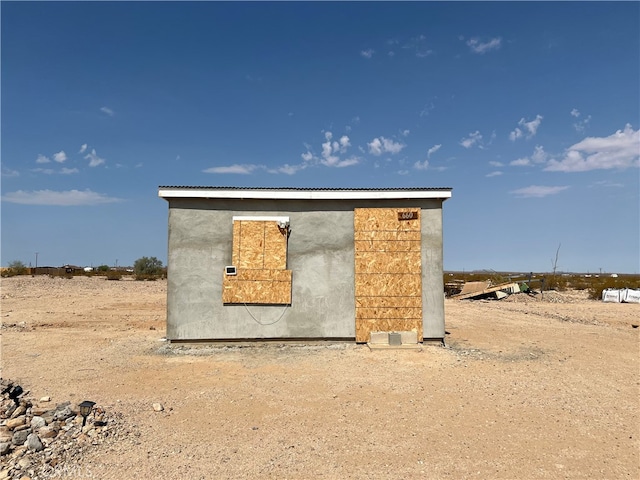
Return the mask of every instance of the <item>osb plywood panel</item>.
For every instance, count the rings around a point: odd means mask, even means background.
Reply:
[[[392,307],[388,308],[378,307],[373,308],[356,308],[356,319],[382,319],[391,320],[398,319],[402,320],[417,319],[422,319],[422,311],[421,307],[415,308],[408,308]]]
[[[233,240],[232,261],[236,268],[238,273],[234,276],[223,275],[223,303],[272,304],[291,304],[291,296],[292,272],[286,269],[287,241],[286,232],[280,229],[276,221],[246,220],[236,220],[233,225]]]
[[[235,303],[258,304],[291,304],[291,292],[292,278],[291,271],[279,271],[274,275],[279,279],[262,279],[265,272],[269,272],[269,270],[254,270],[245,272],[244,271],[242,279],[237,276],[229,276],[225,275],[223,278],[223,303],[231,304]],[[249,272],[255,273],[252,278]]]
[[[369,230],[380,231],[420,231],[420,208],[405,208],[375,209],[363,208],[354,210],[354,229],[357,231]],[[417,219],[398,221],[398,212],[415,212]]]
[[[268,269],[245,269],[243,270],[237,270],[237,275],[229,276],[225,275],[225,277],[229,282],[240,281],[267,280],[276,281],[291,281],[292,275],[292,270]]]
[[[380,331],[384,332],[397,331],[415,331],[420,342],[423,338],[422,323],[413,319],[403,320],[393,319],[395,320],[375,319],[359,319],[356,323],[356,342],[365,342],[369,341],[371,332]]]
[[[356,241],[356,251],[363,252],[369,251],[374,252],[394,252],[421,251],[421,241],[393,240],[375,240],[371,239],[369,240],[364,240]]]
[[[422,338],[422,301],[420,208],[389,209],[354,209],[355,278],[356,312],[356,342],[368,342],[372,331],[417,331],[418,338]],[[414,212],[416,218],[409,220],[399,220],[399,212]]]
[[[384,252],[360,251],[356,250],[355,259],[355,273],[376,273],[381,274],[388,273],[393,274],[410,273],[420,271],[421,261],[421,251],[415,251]]]
[[[415,296],[371,296],[369,297],[361,296],[356,298],[356,308],[390,307],[421,308],[422,304],[421,297]]]
[[[355,291],[356,299],[360,297],[383,296],[421,296],[416,293],[421,291],[421,276],[418,274],[398,274],[394,275],[388,274],[355,274]]]
[[[286,236],[278,227],[277,222],[271,221],[235,221],[233,227],[233,240],[232,263],[239,268],[249,268],[286,269],[287,240]]]
[[[382,231],[370,230],[368,231],[354,231],[354,240],[358,241],[367,240],[382,241],[386,240],[399,241],[421,241],[421,231]]]
[[[279,228],[276,222],[264,222],[264,268],[271,269],[286,269],[287,240],[286,233]]]

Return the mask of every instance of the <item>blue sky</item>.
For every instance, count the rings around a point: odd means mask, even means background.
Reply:
[[[158,185],[302,187],[453,187],[453,197],[444,203],[445,269],[549,271],[559,244],[558,269],[570,271],[640,272],[640,217],[640,6],[639,2],[335,3],[1,2],[2,266],[13,260],[42,265],[130,265],[142,255],[167,259],[167,203],[156,196]]]

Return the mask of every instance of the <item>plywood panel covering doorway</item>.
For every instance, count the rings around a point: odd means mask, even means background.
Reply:
[[[382,331],[416,331],[418,341],[422,341],[422,312],[421,237],[420,208],[358,208],[354,210],[355,266],[356,342],[369,342],[371,332]]]

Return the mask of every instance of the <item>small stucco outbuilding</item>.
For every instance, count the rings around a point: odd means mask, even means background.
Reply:
[[[368,342],[376,332],[402,332],[403,341],[421,342],[425,339],[443,339],[445,335],[443,281],[443,202],[451,196],[451,188],[355,189],[206,187],[160,186],[158,195],[168,201],[168,254],[167,339],[171,341],[193,341],[279,339],[335,339]]]

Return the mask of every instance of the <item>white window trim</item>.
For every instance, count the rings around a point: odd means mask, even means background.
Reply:
[[[269,221],[282,222],[289,223],[289,216],[233,216],[232,218],[234,222],[237,221]]]

